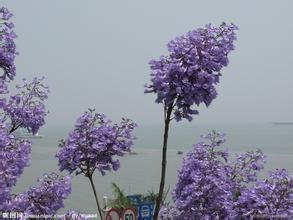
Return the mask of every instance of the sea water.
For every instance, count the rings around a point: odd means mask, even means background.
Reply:
[[[292,175],[293,167],[293,125],[275,125],[271,123],[255,124],[190,124],[178,124],[172,123],[169,136],[167,169],[166,178],[166,189],[170,188],[170,193],[176,183],[177,173],[185,153],[192,149],[193,144],[201,140],[200,135],[205,134],[212,130],[215,130],[222,133],[226,133],[226,142],[222,148],[228,149],[232,158],[235,153],[239,153],[260,148],[267,156],[267,163],[265,169],[261,172],[260,177],[263,178],[267,175],[267,171],[279,168],[286,168]],[[136,130],[135,134],[137,138],[134,143],[133,150],[138,154],[134,155],[127,155],[120,159],[121,167],[117,172],[110,172],[103,176],[97,172],[94,175],[94,180],[100,200],[105,196],[112,197],[111,182],[115,182],[126,194],[148,193],[150,191],[158,191],[160,174],[163,127],[155,125],[141,125]],[[58,140],[66,138],[71,128],[51,127],[45,127],[41,132],[43,138],[33,140],[31,166],[26,168],[17,185],[14,190],[17,193],[27,190],[29,186],[37,185],[37,179],[45,173],[58,172],[58,162],[55,155],[58,150]],[[96,207],[89,180],[83,176],[79,175],[74,177],[72,183],[72,193],[65,202],[65,209],[73,209],[81,211],[83,213],[96,213]],[[183,151],[183,155],[179,155],[177,151]],[[171,200],[170,194],[167,199]],[[61,213],[66,210],[61,210]]]

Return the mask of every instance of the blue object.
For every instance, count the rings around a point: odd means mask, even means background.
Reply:
[[[127,196],[131,201],[132,202],[136,205],[140,203],[141,203],[141,201],[142,195],[130,195],[128,196]]]
[[[152,220],[154,207],[154,203],[152,202],[148,202],[146,203],[141,203],[137,205],[138,215],[138,220]]]

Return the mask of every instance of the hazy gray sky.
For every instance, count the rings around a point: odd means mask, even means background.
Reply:
[[[230,56],[230,65],[222,71],[223,76],[218,87],[218,97],[209,108],[201,107],[200,114],[193,123],[252,122],[293,121],[293,75],[292,70],[293,58],[292,54],[293,48],[293,1],[259,1],[234,1],[199,1],[191,0],[187,1],[155,0],[139,1],[135,0],[111,1],[89,0],[85,1],[65,0],[29,0],[23,1],[9,0],[0,2],[14,13],[15,30],[18,35],[17,47],[20,54],[17,59],[17,81],[24,77],[31,78],[35,75],[45,75],[52,92],[47,103],[50,113],[47,119],[49,125],[72,125],[78,116],[89,107],[94,107],[99,112],[107,114],[112,119],[117,120],[122,116],[132,118],[140,124],[160,123],[162,119],[162,106],[154,103],[155,96],[151,94],[144,94],[144,84],[149,82],[149,60],[167,53],[165,45],[169,40],[190,30],[211,23],[218,26],[222,21],[232,22],[239,27],[236,49]]]

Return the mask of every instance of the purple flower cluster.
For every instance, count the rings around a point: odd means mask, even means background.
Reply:
[[[233,43],[236,38],[234,31],[238,28],[232,24],[228,25],[224,23],[218,27],[213,27],[208,25],[204,28],[193,30],[182,36],[176,38],[168,43],[169,56],[161,56],[159,59],[150,61],[151,70],[151,84],[146,86],[145,92],[149,93],[153,92],[157,94],[156,103],[162,103],[167,107],[171,107],[175,109],[174,116],[177,121],[185,118],[192,121],[192,115],[198,114],[198,111],[192,108],[194,104],[198,106],[203,102],[207,106],[211,105],[212,100],[216,98],[217,94],[215,86],[219,81],[220,72],[223,67],[228,65],[228,55],[230,51],[234,49]]]
[[[24,168],[28,166],[29,164],[31,148],[31,142],[27,140],[22,140],[18,139],[13,135],[8,133],[4,124],[0,124],[0,195],[1,193],[0,200],[0,209],[1,207],[1,203],[5,201],[9,196],[9,194],[11,187],[15,186],[18,178],[23,172]]]
[[[228,170],[226,165],[228,153],[225,151],[214,149],[224,142],[223,136],[214,132],[205,137],[210,141],[208,142],[201,142],[195,145],[193,150],[188,153],[185,157],[181,168],[178,175],[178,181],[175,189],[173,193],[173,196],[175,203],[177,209],[182,212],[182,216],[191,218],[195,217],[200,218],[207,216],[225,218],[232,212],[233,202],[233,193],[234,185],[229,176]]]
[[[78,120],[73,131],[69,134],[69,138],[65,141],[60,142],[61,149],[57,154],[59,161],[60,170],[68,170],[70,173],[76,171],[76,174],[83,173],[88,176],[92,175],[96,168],[103,176],[107,170],[108,171],[112,169],[116,171],[119,168],[120,164],[118,159],[114,159],[115,156],[123,156],[125,152],[130,152],[134,137],[132,135],[133,129],[137,126],[129,119],[122,119],[121,123],[112,125],[110,120],[106,119],[106,115],[95,113],[94,110],[89,110],[82,115]]]
[[[238,200],[236,204],[237,210],[239,215],[244,216],[255,216],[263,218],[268,218],[272,217],[279,218],[283,217],[284,218],[291,216],[293,216],[293,176],[290,177],[288,172],[284,169],[280,170],[276,170],[275,172],[271,172],[269,178],[265,180],[257,182],[252,188],[244,190]]]
[[[0,96],[0,189],[0,212],[4,212],[15,211],[30,214],[54,214],[59,209],[63,207],[63,200],[68,196],[71,191],[71,185],[69,176],[61,177],[56,174],[45,175],[40,180],[40,185],[36,187],[32,187],[26,192],[15,195],[12,194],[12,187],[15,186],[18,178],[23,172],[24,168],[29,165],[31,149],[31,142],[15,136],[13,132],[20,128],[25,128],[33,134],[37,133],[40,127],[45,124],[44,118],[47,114],[43,103],[47,97],[49,90],[43,83],[43,78],[34,78],[31,83],[23,79],[23,84],[16,87],[19,91],[17,94],[12,96],[7,100],[8,87],[8,83],[12,81],[16,73],[14,61],[17,54],[14,41],[16,36],[12,29],[15,26],[9,21],[12,15],[6,8],[0,8]]]
[[[5,211],[20,211],[29,214],[39,215],[46,214],[55,214],[59,208],[65,207],[64,206],[63,200],[67,198],[71,191],[71,178],[68,176],[62,177],[55,173],[46,174],[41,178],[39,179],[40,185],[35,187],[31,187],[28,191],[20,194],[16,196],[12,197],[10,201],[6,202],[5,207]]]
[[[257,173],[262,169],[265,162],[265,157],[260,150],[248,152],[237,156],[235,161],[228,161],[228,151],[218,150],[214,149],[224,143],[223,135],[213,132],[203,137],[209,141],[201,142],[195,145],[193,150],[186,155],[178,175],[178,181],[173,192],[173,198],[175,203],[175,207],[180,213],[180,217],[191,218],[206,218],[207,216],[211,218],[232,218],[242,216],[256,217],[263,216],[261,217],[276,216],[287,217],[292,215],[293,205],[293,180],[286,170],[278,170],[270,175],[268,179],[257,183],[252,187],[248,183],[257,181]],[[162,213],[167,212],[167,209],[161,209]]]
[[[257,149],[256,151],[251,151],[241,154],[236,154],[236,160],[231,162],[230,162],[229,166],[230,170],[230,175],[232,179],[235,183],[239,190],[245,188],[247,183],[257,181],[257,175],[260,170],[264,168],[264,165],[266,161],[266,157],[261,150]]]
[[[5,81],[11,79],[15,76],[16,72],[15,63],[14,65],[15,56],[17,55],[16,48],[14,41],[16,37],[16,35],[13,31],[14,25],[10,20],[10,19],[13,15],[9,11],[9,10],[3,7],[1,8],[0,9],[0,70],[1,68],[3,73],[0,74],[0,94],[6,93],[5,87]]]
[[[169,205],[165,205],[165,204],[161,206],[159,213],[159,218],[163,220],[173,220],[178,218],[181,214],[176,208],[168,204]]]
[[[35,78],[31,81],[33,82],[29,82],[23,78],[23,84],[17,86],[18,91],[19,90],[18,94],[11,96],[10,99],[2,104],[4,110],[7,117],[10,118],[10,125],[11,123],[10,133],[21,127],[26,128],[30,132],[34,134],[38,132],[39,128],[45,124],[45,116],[47,115],[47,111],[45,110],[45,106],[43,102],[48,98],[48,94],[49,92],[48,87],[43,84],[44,78]]]

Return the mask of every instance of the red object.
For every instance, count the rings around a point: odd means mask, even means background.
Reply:
[[[122,220],[137,220],[136,211],[136,209],[132,208],[127,208],[123,210],[122,214],[121,218],[122,216]]]
[[[111,208],[108,212],[107,210],[106,216],[106,220],[120,220],[121,218],[120,212],[119,210],[115,208]]]

